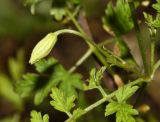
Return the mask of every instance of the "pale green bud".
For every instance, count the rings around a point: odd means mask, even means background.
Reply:
[[[38,43],[34,48],[32,52],[31,57],[29,61],[29,63],[33,64],[41,59],[45,57],[49,54],[56,43],[57,42],[57,38],[58,34],[56,32],[54,33],[50,33],[48,34],[40,41]]]

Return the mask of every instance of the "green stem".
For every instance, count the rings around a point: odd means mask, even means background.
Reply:
[[[93,38],[91,38],[87,35],[86,34],[81,27],[72,14],[69,10],[66,10],[66,11],[68,15],[71,19],[74,24],[81,34],[86,42],[87,42],[90,47],[90,48],[94,53],[103,65],[108,66],[108,64],[106,60],[106,56],[108,55],[107,52],[110,53],[108,50],[105,51],[102,49],[95,43],[94,42],[92,39]],[[115,55],[114,56],[115,58],[121,62],[124,66],[124,67],[121,68],[127,68],[125,67],[127,65],[124,65],[126,62],[122,60],[122,59]],[[128,69],[134,72],[138,75],[141,75],[141,73],[135,69]]]
[[[153,69],[151,75],[151,77],[152,79],[156,71],[160,66],[160,61],[159,59],[156,63],[155,65],[154,63]]]
[[[71,73],[74,72],[77,68],[78,67],[93,53],[93,50],[89,49],[88,49],[84,55],[76,62],[74,66],[69,69],[70,74]],[[109,39],[111,40],[106,40],[98,44],[99,46],[103,46],[113,42],[113,39]]]
[[[99,53],[98,48],[96,44],[94,42],[84,31],[75,18],[71,12],[67,9],[66,8],[66,12],[74,24],[78,30],[83,36],[84,38],[85,36],[85,39],[88,43],[89,41],[90,47],[93,51],[95,55],[96,55],[103,65],[107,65],[107,64],[104,57],[103,57],[101,53]]]
[[[69,68],[69,72],[71,73],[75,71],[77,67],[79,67],[88,57],[92,54],[92,50],[90,49],[88,49],[86,53],[79,59],[73,67],[72,66],[70,70]]]
[[[76,27],[82,34],[85,34],[83,30],[75,18],[72,14],[67,8],[66,11],[66,12]]]
[[[115,91],[104,97],[98,101],[96,102],[84,109],[84,112],[77,118],[75,119],[77,119],[83,115],[87,113],[100,105],[106,102],[107,101],[108,101],[115,96],[115,95],[118,90]],[[137,85],[140,83],[148,81],[147,82],[151,79],[144,79],[140,78],[127,84],[126,86],[130,86]],[[71,120],[75,117],[71,116],[73,117],[69,118]],[[68,122],[67,120],[66,122]]]
[[[96,102],[83,110],[85,111],[84,114],[85,114],[92,110],[98,106],[109,100],[114,96],[115,96],[116,92],[114,92],[106,96],[100,100]]]
[[[72,114],[70,112],[66,112],[66,113],[70,119],[72,116]]]
[[[102,85],[98,86],[97,88],[101,93],[103,97],[106,97],[107,95],[103,88],[100,86]]]
[[[155,54],[154,56],[155,50],[155,42],[153,40],[151,43],[151,70],[153,70],[154,62]]]
[[[129,5],[131,13],[131,14],[135,29],[138,43],[141,55],[144,67],[145,71],[145,75],[147,76],[149,72],[146,58],[145,51],[143,44],[142,36],[141,33],[139,25],[136,17],[136,12],[135,14],[136,11],[135,6],[133,0],[131,0],[129,1]]]

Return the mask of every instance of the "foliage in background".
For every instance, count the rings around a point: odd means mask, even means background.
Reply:
[[[134,104],[132,104],[131,99],[134,94],[142,94],[136,91],[145,89],[146,84],[152,82],[154,75],[160,64],[160,60],[155,61],[155,46],[156,42],[155,37],[157,30],[160,26],[159,16],[160,8],[160,1],[158,0],[153,6],[157,13],[155,19],[151,14],[144,13],[145,20],[150,31],[150,51],[151,57],[148,59],[145,53],[145,48],[142,43],[143,38],[142,37],[138,21],[136,15],[136,10],[134,1],[117,0],[115,6],[110,0],[105,10],[105,14],[102,18],[103,26],[108,33],[112,35],[114,42],[118,49],[118,52],[113,52],[105,48],[105,43],[96,44],[93,38],[89,35],[83,25],[85,23],[79,23],[80,16],[87,22],[85,16],[80,12],[84,12],[83,7],[80,0],[47,0],[49,8],[46,13],[51,15],[56,21],[60,21],[63,23],[70,23],[70,20],[76,28],[76,30],[70,29],[61,29],[55,32],[52,32],[48,34],[41,40],[36,45],[32,52],[29,63],[34,65],[36,70],[35,73],[27,73],[23,75],[25,69],[24,62],[24,55],[22,51],[18,51],[17,58],[11,58],[9,61],[9,67],[10,77],[2,73],[0,75],[0,95],[9,100],[21,112],[25,106],[26,99],[33,98],[34,100],[34,104],[37,106],[41,104],[45,101],[50,102],[50,107],[64,113],[68,116],[67,122],[73,122],[80,121],[81,117],[88,114],[92,110],[97,108],[105,103],[105,108],[100,109],[100,114],[102,113],[106,117],[106,121],[113,121],[113,119],[108,119],[108,116],[114,118],[116,122],[141,122],[146,121],[141,118],[141,114]],[[65,33],[75,35],[83,39],[90,49],[77,61],[75,65],[68,70],[63,67],[56,59],[52,57],[45,59],[54,47],[58,40],[58,37]],[[141,57],[143,61],[143,66],[138,65],[131,53],[129,48],[123,39],[122,36],[132,30],[134,28],[141,54]],[[82,64],[92,53],[95,55],[100,67],[97,69],[95,65],[91,70],[88,80],[84,82],[82,77],[79,73],[75,73],[76,68]],[[100,93],[97,101],[91,105],[86,103],[85,99],[81,100],[80,94],[95,89]],[[42,115],[41,112],[37,112],[36,110],[32,110],[30,116],[31,114],[30,122],[49,122],[49,115],[47,114]],[[31,13],[34,14],[38,13],[38,6],[44,4],[46,0],[26,0],[24,5],[30,6]],[[106,71],[116,84],[118,88],[111,91],[107,89],[103,83],[103,78]],[[135,76],[127,81],[123,81],[123,80],[116,70],[117,68]],[[20,114],[17,112],[15,116],[4,119],[3,122],[11,121],[15,122],[20,120]],[[155,120],[150,117],[147,121],[150,122]],[[85,107],[80,105],[80,101],[86,105]],[[14,84],[16,84],[16,91],[14,88]],[[22,73],[24,78],[21,78]],[[74,10],[74,13],[70,12]],[[136,102],[137,99],[132,102]]]

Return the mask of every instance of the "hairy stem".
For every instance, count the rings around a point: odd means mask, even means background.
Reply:
[[[103,86],[98,86],[98,89],[101,93],[103,97],[106,97],[107,95],[103,88],[101,87]]]
[[[114,97],[117,91],[116,89],[115,91],[103,97],[103,98],[96,102],[84,109],[84,111],[77,119],[83,115],[87,113],[100,105],[106,102],[106,101],[110,101],[112,97],[113,98]],[[137,85],[140,83],[147,82],[151,80],[149,79],[144,79],[140,78],[127,84],[126,85],[126,86],[130,86]],[[72,120],[73,116],[70,118],[68,118]]]

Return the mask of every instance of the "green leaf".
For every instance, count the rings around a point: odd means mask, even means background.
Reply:
[[[41,113],[34,110],[32,110],[31,113],[31,120],[30,118],[31,122],[49,122],[49,118],[48,114],[46,114],[42,117]]]
[[[132,23],[130,16],[131,18],[131,14],[128,3],[123,0],[117,0],[116,6],[113,6],[111,2],[108,4],[106,9],[105,12],[106,15],[103,18],[103,23],[104,28],[108,28],[113,31],[116,35],[122,35],[130,31],[133,27],[133,21]]]
[[[8,63],[9,71],[14,81],[17,81],[21,78],[22,74],[24,71],[25,66],[24,65],[24,51],[23,50],[19,50],[17,54],[17,57],[15,58],[10,58]]]
[[[73,95],[77,96],[77,93],[76,89],[83,90],[83,81],[80,79],[82,78],[81,75],[77,74],[73,73],[75,74],[70,74],[67,72],[63,74],[63,78],[64,77],[60,83],[60,87],[59,88],[64,91],[65,91],[65,92],[67,96],[72,96]]]
[[[82,109],[79,108],[73,111],[73,117],[75,120],[81,116],[85,111]]]
[[[153,4],[153,6],[152,6],[157,12],[155,19],[154,20],[153,16],[144,12],[144,16],[146,20],[146,24],[150,27],[151,35],[152,33],[155,34],[156,32],[155,28],[160,28],[160,0],[157,0],[157,3]]]
[[[77,118],[78,118],[82,115],[84,115],[82,114],[86,111],[82,110],[84,109],[78,108],[77,109],[73,111],[73,116],[65,121],[66,122],[76,122]]]
[[[113,102],[109,103],[106,107],[105,112],[105,116],[108,116],[117,112],[118,111],[118,107],[117,102]]]
[[[50,11],[50,15],[53,15],[56,20],[59,21],[63,19],[64,15],[66,15],[66,12],[64,8],[52,8]]]
[[[77,97],[73,96],[68,97],[60,90],[56,88],[53,88],[52,91],[51,95],[50,95],[53,100],[49,103],[54,107],[54,108],[62,112],[63,112],[67,113],[71,111],[71,109],[75,106],[74,102],[76,98]]]
[[[119,90],[115,93],[117,94],[115,95],[119,103],[123,103],[124,102],[130,97],[137,91],[139,87],[137,86],[123,86],[117,89]]]
[[[32,52],[31,57],[29,61],[29,63],[33,64],[41,59],[45,57],[49,54],[56,43],[57,41],[57,37],[58,35],[55,31],[54,33],[50,33],[48,34],[40,41],[38,43],[34,48]]]
[[[20,94],[21,97],[26,97],[30,96],[34,89],[37,83],[38,76],[34,74],[29,73],[24,75],[23,76],[23,80],[19,81],[19,82],[16,87],[16,91]]]
[[[43,101],[46,96],[47,98],[47,96],[53,87],[57,86],[59,83],[60,82],[62,81],[63,74],[60,73],[63,71],[60,71],[64,69],[63,68],[60,64],[55,64],[57,65],[50,66],[52,67],[50,77],[46,78],[45,78],[43,82],[45,82],[45,83],[41,88],[36,91],[34,101],[35,104],[38,105]],[[61,74],[60,76],[57,74]],[[46,66],[48,65],[43,65]]]
[[[13,84],[12,84],[10,79],[5,75],[4,74],[0,74],[0,96],[4,97],[6,99],[15,105],[16,108],[21,109],[22,105],[22,101],[18,94],[14,91],[14,89]]]
[[[116,66],[126,69],[130,69],[133,67],[129,65],[123,60],[123,59],[117,56],[107,49],[102,50],[104,51],[104,54],[106,58],[106,61],[110,67],[112,66]]]
[[[83,81],[81,79],[81,75],[77,74],[71,74],[63,68],[63,66],[59,64],[57,64],[53,67],[52,71],[53,69],[53,71],[50,78],[49,79],[47,84],[37,91],[35,98],[35,100],[34,100],[36,104],[40,104],[43,100],[45,96],[46,97],[51,90],[52,87],[59,86],[59,88],[63,91],[64,91],[67,96],[71,96],[73,95],[77,96],[77,91],[76,91],[77,89],[82,90],[83,90]]]
[[[59,62],[54,58],[50,58],[47,60],[43,59],[36,63],[35,64],[36,69],[39,73],[43,73],[44,72],[49,68],[52,66],[57,64]]]
[[[95,68],[92,69],[90,73],[90,78],[88,82],[89,82],[89,85],[84,87],[87,87],[84,89],[88,90],[96,88],[100,85],[100,82],[103,76],[103,74],[106,69],[106,67],[105,66],[101,67],[97,72]]]
[[[138,111],[135,109],[132,108],[134,107],[128,104],[122,103],[112,102],[110,103],[106,106],[105,112],[105,116],[108,116],[112,114],[116,113],[116,122],[136,122],[134,118],[133,119],[132,115],[138,115]]]
[[[157,0],[157,3],[153,4],[152,7],[156,10],[158,10],[156,11],[160,13],[160,0]]]
[[[17,85],[17,90],[19,94],[23,97],[27,97],[30,96],[31,93],[34,93],[33,96],[35,93],[34,102],[37,106],[38,105],[42,102],[47,95],[48,95],[52,88],[57,86],[62,90],[64,91],[67,96],[77,95],[77,89],[82,90],[83,90],[83,82],[81,79],[81,75],[77,74],[72,74],[65,70],[63,66],[58,63],[54,58],[49,58],[48,60],[44,60],[44,59],[40,61],[35,64],[36,68],[37,71],[42,74],[38,75],[32,74],[30,73],[23,76],[23,80],[20,81]]]

